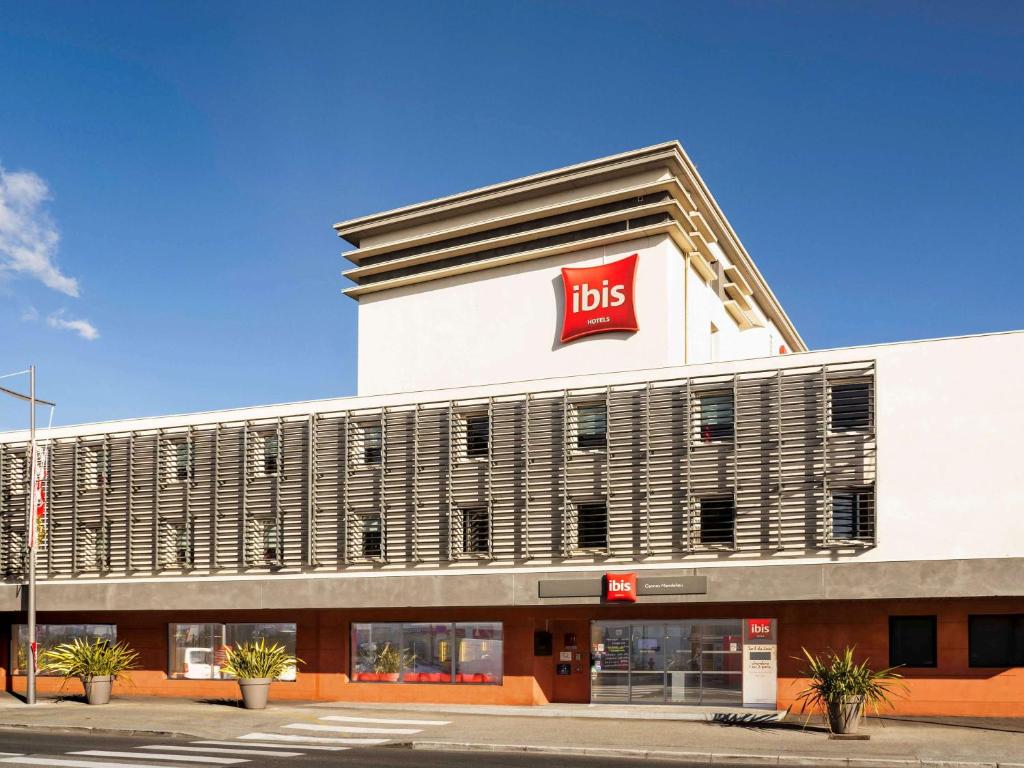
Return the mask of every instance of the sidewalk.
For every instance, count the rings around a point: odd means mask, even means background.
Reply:
[[[262,711],[246,711],[226,701],[200,701],[135,697],[115,699],[109,706],[91,707],[80,702],[47,700],[31,709],[12,697],[0,697],[0,728],[17,727],[71,729],[188,736],[205,739],[235,738],[251,731],[272,732],[296,722],[315,723],[326,714],[384,718],[423,717],[425,710],[452,723],[447,727],[408,737],[388,746],[416,749],[554,752],[634,758],[669,759],[687,765],[710,765],[727,762],[749,765],[807,766],[845,766],[863,768],[961,765],[1024,768],[1024,723],[1010,720],[993,721],[990,729],[983,719],[934,723],[899,719],[869,720],[863,728],[872,738],[868,741],[830,741],[820,727],[790,721],[735,724],[659,718],[615,717],[615,709],[580,707],[550,707],[546,715],[524,714],[520,708],[356,705],[349,703],[277,703]]]

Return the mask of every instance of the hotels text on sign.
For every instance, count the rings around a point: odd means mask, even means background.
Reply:
[[[638,253],[608,264],[590,267],[572,268],[562,268],[564,299],[564,314],[560,341],[565,342],[589,335],[613,331],[638,331],[634,302],[634,284]]]
[[[610,602],[636,602],[637,588],[637,577],[635,573],[610,573],[606,575],[606,586],[605,599]]]

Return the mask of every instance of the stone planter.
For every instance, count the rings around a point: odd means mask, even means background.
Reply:
[[[83,677],[82,681],[87,701],[89,705],[107,704],[110,700],[113,681],[113,676],[101,676]]]
[[[860,725],[863,707],[863,698],[855,697],[829,703],[827,714],[829,726],[832,732],[838,734],[857,734]]]
[[[264,709],[267,705],[271,678],[256,678],[254,679],[239,679],[238,682],[241,691],[243,703],[243,707],[247,709]]]

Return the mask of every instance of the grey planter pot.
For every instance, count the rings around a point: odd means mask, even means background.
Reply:
[[[858,732],[863,710],[863,699],[858,697],[845,699],[837,702],[833,702],[828,705],[828,716],[829,726],[833,733],[840,734],[854,734]]]
[[[82,680],[87,701],[91,705],[106,704],[110,701],[113,678],[112,676],[94,676],[92,677],[83,677]]]
[[[267,705],[271,678],[259,678],[255,679],[238,679],[243,701],[243,707],[247,709],[264,709]]]

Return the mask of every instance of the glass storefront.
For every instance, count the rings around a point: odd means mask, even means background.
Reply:
[[[743,698],[743,627],[741,618],[666,622],[591,622],[591,700],[595,703],[624,703],[714,705],[741,705]]]

